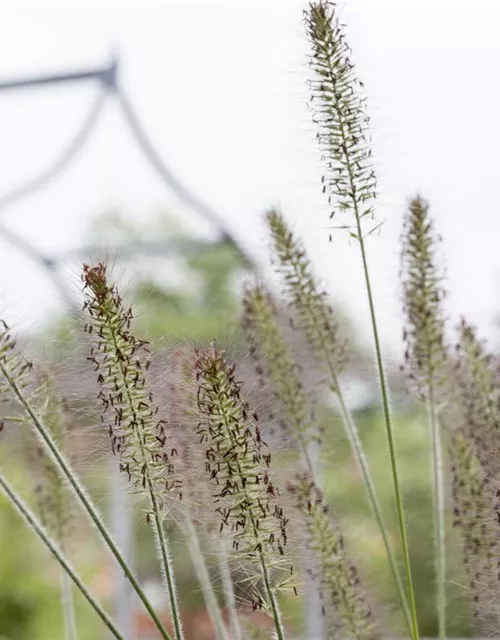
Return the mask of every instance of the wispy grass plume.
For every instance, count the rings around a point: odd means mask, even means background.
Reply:
[[[322,611],[326,621],[328,638],[341,638],[345,640],[373,640],[381,637],[370,605],[363,590],[358,570],[346,552],[343,536],[339,525],[333,518],[320,490],[307,475],[301,475],[288,488],[297,500],[297,506],[304,520],[307,542],[315,557],[317,565],[315,577],[319,584],[323,602]]]
[[[438,263],[438,237],[434,230],[434,224],[430,216],[428,203],[419,196],[410,201],[404,221],[402,238],[401,269],[405,323],[404,337],[406,342],[405,362],[411,385],[426,403],[428,415],[432,470],[434,539],[434,550],[436,573],[436,605],[440,640],[446,638],[446,550],[444,477],[441,429],[439,422],[438,407],[440,392],[447,379],[447,354],[444,342],[445,319],[442,303],[445,293],[442,285],[443,275]]]
[[[263,374],[263,385],[269,380],[275,396],[283,408],[283,424],[291,441],[295,444],[310,475],[314,477],[316,472],[310,452],[311,444],[319,440],[319,430],[311,416],[312,410],[303,385],[297,364],[279,326],[271,295],[260,285],[247,287],[243,300],[243,323],[247,336],[251,356],[258,362]]]
[[[459,529],[462,537],[463,559],[469,581],[468,587],[475,620],[481,624],[484,632],[490,626],[492,617],[496,628],[499,620],[497,600],[498,588],[497,562],[495,557],[497,549],[497,525],[495,521],[495,493],[493,485],[481,464],[473,441],[467,432],[460,431],[453,437],[450,447],[452,470],[453,525]]]
[[[271,610],[278,639],[284,640],[284,630],[276,592],[290,583],[290,576],[277,584],[276,579],[289,564],[285,551],[288,537],[287,532],[288,519],[285,515],[279,501],[279,490],[272,478],[270,469],[271,457],[259,428],[257,415],[251,411],[241,394],[241,384],[236,380],[234,366],[227,363],[222,353],[213,348],[197,353],[196,371],[199,387],[197,403],[200,416],[198,434],[206,449],[206,466],[205,471],[214,490],[214,507],[220,518],[220,533],[227,529],[233,537],[233,552],[252,562],[256,569],[256,575],[263,581],[264,597],[255,595],[254,608],[266,606]]]
[[[365,242],[366,236],[374,231],[380,224],[367,228],[365,222],[373,218],[376,189],[376,178],[371,159],[370,136],[366,111],[365,99],[362,95],[362,84],[356,76],[343,26],[338,19],[336,3],[326,0],[312,1],[305,13],[306,31],[310,46],[310,65],[314,76],[311,82],[312,106],[319,145],[327,169],[322,183],[332,209],[331,218],[338,211],[352,216],[339,226],[347,230],[351,237],[357,240],[359,245],[374,341],[376,359],[389,449],[390,461],[400,533],[411,618],[411,629],[413,640],[417,640],[419,635],[408,543],[388,393]]]
[[[106,266],[102,263],[95,266],[84,265],[82,277],[85,288],[85,300],[84,309],[87,313],[86,331],[94,340],[88,359],[95,367],[98,382],[101,386],[99,397],[103,408],[102,419],[109,434],[113,453],[120,458],[119,469],[126,474],[135,492],[144,495],[148,503],[147,521],[152,524],[170,605],[177,640],[182,640],[183,636],[172,565],[167,537],[164,526],[167,502],[171,494],[179,492],[179,479],[174,475],[173,458],[176,450],[168,442],[165,422],[158,417],[158,407],[154,404],[152,394],[146,380],[146,373],[149,367],[148,349],[145,342],[135,337],[131,331],[132,310],[125,308],[115,285],[109,283]]]
[[[340,380],[340,376],[346,360],[346,343],[340,336],[333,310],[328,300],[328,294],[319,284],[314,274],[312,266],[303,245],[288,228],[282,214],[273,209],[265,214],[271,235],[273,255],[275,267],[282,279],[285,296],[294,319],[294,324],[298,330],[302,331],[319,362],[326,370],[329,385],[335,396],[347,437],[362,477],[369,502],[375,516],[385,547],[389,563],[408,624],[411,628],[411,616],[396,560],[393,553],[390,538],[377,495],[375,487],[354,419],[347,406]]]
[[[39,473],[37,485],[35,489],[40,517],[43,525],[54,538],[64,552],[68,553],[75,514],[73,500],[66,483],[56,468],[51,458],[47,456],[43,448],[37,447]],[[35,401],[39,406],[39,412],[45,424],[50,431],[56,444],[69,458],[67,450],[66,418],[63,408],[63,404],[56,392],[54,382],[46,371],[39,372],[40,386],[35,393]],[[71,582],[67,573],[62,569],[61,574],[61,584],[62,606],[65,620],[66,636],[67,640],[76,640],[77,636]]]

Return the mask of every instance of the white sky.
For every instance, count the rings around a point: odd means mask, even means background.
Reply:
[[[306,102],[305,42],[302,31],[303,1],[206,2],[67,0],[58,3],[0,0],[0,78],[104,63],[114,47],[121,52],[120,81],[169,166],[202,198],[219,212],[251,251],[263,260],[267,259],[260,213],[276,202],[304,237],[320,273],[363,328],[367,327],[357,248],[340,235],[328,244],[328,216],[319,187],[321,171]],[[464,313],[490,336],[500,301],[500,224],[497,194],[500,133],[498,76],[500,4],[493,0],[348,0],[343,11],[360,76],[368,94],[380,188],[378,217],[386,220],[380,235],[368,240],[383,337],[394,346],[400,334],[397,272],[401,215],[407,198],[418,190],[430,200],[439,230],[445,236],[452,314]],[[174,203],[138,152],[112,99],[89,146],[65,175],[49,189],[5,211],[1,220],[46,251],[78,247],[89,217],[113,206],[143,218]],[[44,168],[68,142],[95,97],[96,85],[0,94],[0,194]],[[0,308],[10,320],[33,328],[58,301],[49,281],[28,260],[0,242]]]

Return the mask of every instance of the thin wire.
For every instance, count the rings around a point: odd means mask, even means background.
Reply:
[[[18,234],[0,223],[0,238],[6,241],[47,272],[47,274],[54,286],[59,292],[71,314],[78,315],[79,309],[69,288],[66,284],[58,271],[56,262],[39,251],[34,245]]]
[[[59,176],[77,156],[80,153],[93,130],[101,113],[106,99],[108,95],[107,91],[103,90],[99,94],[97,98],[93,103],[85,119],[68,145],[54,162],[37,176],[10,190],[0,197],[0,213],[2,213],[6,207],[34,194],[47,186]]]

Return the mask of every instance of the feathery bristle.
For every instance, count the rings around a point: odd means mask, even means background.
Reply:
[[[487,628],[490,626],[492,616],[496,616],[495,621],[498,625],[498,612],[495,612],[495,594],[498,594],[498,582],[496,552],[498,534],[495,510],[495,491],[481,464],[473,441],[463,432],[459,432],[453,437],[450,448],[453,480],[452,491],[454,520],[453,525],[459,528],[462,535],[463,561],[468,575],[471,602],[475,619]]]
[[[6,375],[20,387],[26,386],[27,382],[26,378],[28,373],[32,367],[32,363],[28,361],[20,354],[15,350],[16,342],[12,337],[8,326],[5,321],[0,319],[0,366],[2,370],[2,374],[5,379]],[[6,382],[0,381],[0,392],[3,401],[9,401],[11,394],[11,386]]]
[[[318,129],[317,137],[322,156],[327,168],[327,174],[323,179],[323,191],[328,192],[329,202],[334,208],[331,218],[336,210],[354,212],[357,222],[350,234],[358,238],[358,223],[364,217],[373,215],[373,200],[376,194],[376,177],[372,165],[366,101],[361,95],[362,83],[357,79],[351,59],[351,52],[344,33],[344,26],[338,21],[336,3],[324,0],[312,2],[304,13],[307,36],[311,47],[310,64],[315,78],[310,82],[312,94],[311,106]]]
[[[344,640],[371,640],[380,636],[371,608],[363,591],[358,570],[347,554],[339,524],[333,518],[321,492],[308,475],[301,475],[288,488],[289,492],[296,497],[298,508],[304,520],[308,546],[315,556],[317,568],[315,577],[318,581],[323,604],[323,612],[327,625],[329,637],[338,637]]]
[[[301,380],[299,368],[280,328],[270,294],[261,286],[251,287],[247,287],[243,300],[243,324],[249,344],[250,353],[272,386],[274,395],[283,407],[283,418],[281,422],[285,430],[295,443],[301,453],[307,455],[307,448],[309,444],[319,439],[319,429],[311,418],[311,407]]]
[[[163,502],[169,492],[180,490],[180,480],[175,474],[172,460],[176,453],[175,447],[169,447],[166,422],[158,417],[158,407],[154,404],[153,397],[146,380],[146,374],[150,363],[147,342],[136,338],[130,331],[132,311],[125,308],[116,287],[109,284],[105,265],[101,263],[94,267],[84,265],[83,278],[86,296],[84,308],[89,316],[84,330],[95,340],[87,359],[94,365],[101,388],[98,396],[103,409],[102,421],[106,426],[110,437],[112,452],[120,458],[120,470],[125,474],[138,492],[152,491],[157,501]]]
[[[500,389],[497,383],[494,356],[486,351],[485,343],[478,339],[475,328],[462,319],[459,328],[459,341],[456,348],[458,358],[455,370],[456,395],[455,408],[457,419],[473,442],[482,465],[490,477],[496,477],[500,471],[500,465],[497,460],[498,456],[491,453],[497,449],[496,443],[500,429]]]
[[[279,490],[271,475],[271,454],[262,438],[256,413],[251,411],[241,394],[241,383],[236,380],[234,365],[228,365],[221,352],[213,348],[203,351],[198,351],[195,365],[199,388],[198,393],[198,407],[200,420],[197,432],[206,449],[205,462],[205,471],[214,490],[214,506],[220,518],[220,532],[229,531],[233,539],[233,552],[254,561],[260,568],[264,562],[267,570],[280,568],[288,562],[285,553],[287,541],[287,519],[279,502]],[[265,604],[257,600],[258,606]]]
[[[266,218],[271,234],[273,253],[277,261],[276,269],[283,279],[284,291],[293,315],[294,326],[301,330],[312,348],[319,363],[323,366],[334,367],[335,377],[339,375],[346,362],[346,342],[339,337],[339,329],[331,306],[328,301],[328,293],[322,289],[314,275],[311,263],[302,244],[288,228],[282,215],[273,209],[266,213]],[[325,360],[329,361],[327,366]]]
[[[38,446],[36,450],[39,469],[37,486],[35,488],[40,516],[42,523],[58,542],[62,549],[67,549],[71,526],[74,515],[73,498],[69,491],[66,483],[42,447]],[[46,371],[39,372],[40,385],[35,394],[35,402],[39,407],[38,412],[58,448],[69,458],[66,449],[66,418],[62,402],[56,392],[54,382]]]
[[[434,224],[430,217],[428,203],[419,196],[410,202],[403,226],[401,262],[402,266],[403,306],[406,319],[404,334],[406,345],[405,359],[411,382],[419,396],[426,397],[431,386],[435,392],[444,382],[446,375],[445,365],[447,357],[444,341],[444,327],[445,321],[442,303],[445,294],[442,284],[443,276],[437,264],[437,247],[439,239],[434,230]]]

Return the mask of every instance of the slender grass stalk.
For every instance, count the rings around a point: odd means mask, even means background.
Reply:
[[[5,477],[0,472],[0,486],[7,497],[13,506],[25,520],[28,526],[40,539],[50,551],[66,573],[72,580],[102,621],[117,640],[124,640],[124,638],[111,619],[98,602],[89,591],[79,576],[72,567],[64,554],[57,544],[50,537],[31,510],[17,494]]]
[[[95,344],[91,348],[88,360],[94,364],[101,390],[98,396],[103,406],[102,418],[104,423],[109,412],[113,415],[107,426],[113,452],[120,457],[120,470],[126,473],[135,490],[144,495],[149,503],[148,520],[152,525],[163,576],[170,605],[176,640],[183,640],[182,625],[177,597],[175,581],[167,536],[163,524],[163,508],[170,491],[178,488],[179,479],[173,479],[174,469],[171,459],[175,453],[175,448],[168,454],[165,421],[157,419],[158,407],[154,406],[152,393],[148,388],[145,372],[149,367],[149,360],[140,357],[148,352],[145,341],[138,340],[130,331],[133,310],[125,308],[116,287],[108,282],[107,267],[101,263],[93,267],[84,264],[82,279],[84,283],[86,296],[84,307],[88,314],[86,333],[98,336]]]
[[[197,532],[190,517],[188,516],[184,519],[183,528],[187,535],[187,541],[190,554],[200,586],[201,586],[208,612],[219,640],[229,640],[229,638],[222,616],[219,604],[215,595],[212,582],[204,559]]]
[[[335,3],[324,0],[320,0],[311,3],[305,17],[307,33],[311,47],[311,64],[315,77],[311,84],[315,104],[313,108],[315,123],[318,128],[318,141],[328,173],[324,180],[324,191],[328,192],[329,202],[342,212],[351,212],[354,217],[354,226],[342,225],[359,244],[365,285],[368,302],[389,452],[390,463],[406,578],[413,640],[418,640],[419,632],[406,527],[389,399],[365,243],[365,231],[362,227],[362,220],[373,217],[373,202],[376,191],[376,177],[372,166],[367,116],[365,110],[365,101],[360,95],[359,89],[362,85],[354,73],[354,66],[350,59],[350,49],[337,16]]]
[[[366,490],[367,496],[381,534],[391,572],[393,576],[401,604],[409,629],[413,629],[410,609],[396,559],[392,550],[389,533],[383,514],[355,421],[347,406],[339,376],[345,360],[345,345],[340,338],[326,292],[321,289],[313,273],[310,262],[301,243],[296,239],[287,227],[282,215],[271,209],[266,216],[273,243],[273,252],[277,262],[277,270],[283,278],[285,290],[291,307],[295,315],[294,321],[299,329],[302,330],[319,362],[325,367],[331,390],[334,395],[343,425]]]
[[[427,202],[419,196],[410,201],[403,225],[401,262],[401,274],[403,289],[403,305],[406,318],[404,337],[406,343],[405,364],[409,374],[409,382],[419,398],[426,401],[429,429],[432,477],[434,544],[434,555],[436,574],[436,605],[440,640],[446,639],[446,547],[443,456],[441,442],[441,431],[437,409],[438,393],[443,386],[448,386],[448,355],[444,343],[444,314],[441,303],[445,296],[441,283],[443,276],[437,265],[437,248],[439,237],[435,233]]]
[[[92,502],[83,486],[53,439],[51,434],[33,408],[21,388],[12,376],[4,360],[0,360],[0,370],[14,397],[28,416],[35,431],[60,472],[65,478],[88,516],[99,532],[112,554],[120,565],[135,591],[148,612],[164,640],[172,640],[170,636],[147,598],[139,583],[104,524],[104,520]]]
[[[72,588],[68,573],[62,569],[61,572],[61,601],[63,613],[67,640],[77,640],[77,636],[75,616],[73,599]]]
[[[226,607],[229,612],[232,637],[236,640],[243,640],[242,631],[236,605],[236,601],[233,582],[229,565],[227,554],[222,541],[216,540],[219,569],[222,583]]]
[[[266,594],[268,598],[274,623],[274,626],[277,640],[285,640],[284,630],[281,613],[278,601],[270,580],[268,564],[264,555],[261,551],[259,557]]]

